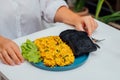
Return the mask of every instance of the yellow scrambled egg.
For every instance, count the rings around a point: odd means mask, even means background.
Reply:
[[[75,58],[71,49],[68,45],[61,40],[59,36],[49,36],[47,37],[39,38],[34,41],[34,42],[37,46],[40,52],[41,58],[43,59],[43,63],[47,66],[51,67],[58,66],[64,66],[72,64],[74,62]]]

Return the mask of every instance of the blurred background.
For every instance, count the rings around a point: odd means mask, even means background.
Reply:
[[[120,29],[120,0],[65,0],[69,6],[70,9],[77,13],[81,13],[82,11],[86,16],[86,14],[90,14],[94,16],[93,17],[101,21],[114,27],[118,29]]]

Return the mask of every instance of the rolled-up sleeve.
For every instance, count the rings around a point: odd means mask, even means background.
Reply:
[[[63,0],[40,0],[40,3],[42,15],[43,19],[48,22],[54,22],[54,18],[57,10],[62,6],[66,6],[67,8],[67,5],[65,1]]]

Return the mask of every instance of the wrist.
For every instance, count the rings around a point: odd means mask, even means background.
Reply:
[[[0,35],[0,40],[4,40],[6,38]]]
[[[64,19],[63,22],[70,25],[75,26],[79,23],[79,16],[77,14],[73,13],[70,14],[72,15],[68,15],[68,18]]]
[[[2,39],[3,38],[0,34],[0,39]]]

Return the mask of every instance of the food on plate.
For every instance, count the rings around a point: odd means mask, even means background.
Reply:
[[[61,39],[69,45],[73,51],[75,57],[78,57],[82,55],[83,54],[88,54],[89,53],[97,50],[98,45],[94,43],[93,42],[89,37],[87,33],[83,31],[79,31],[71,29],[67,29],[69,30],[66,30],[60,33],[60,35],[59,35]]]
[[[39,52],[37,47],[31,40],[27,39],[26,42],[24,42],[21,46],[22,54],[24,58],[30,62],[37,63],[41,61],[40,52]]]
[[[97,50],[98,45],[93,42],[89,37],[86,32],[73,30],[74,29],[69,29],[64,31],[63,31],[58,35],[60,36],[48,36],[39,38],[34,40],[35,41],[26,40],[26,42],[21,45],[22,53],[23,57],[30,62],[35,63],[37,63],[41,62],[45,64],[44,65],[51,67],[60,66],[66,66],[71,64],[74,63],[75,59],[76,58],[82,56],[83,54],[87,54],[89,53]]]
[[[66,43],[61,40],[59,36],[49,36],[45,37],[39,38],[34,41],[34,43],[38,48],[39,51],[44,64],[47,66],[53,67],[56,66],[64,66],[72,64],[74,62],[75,58],[71,49]]]

